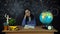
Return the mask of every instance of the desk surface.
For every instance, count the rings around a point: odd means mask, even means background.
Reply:
[[[44,29],[43,28],[39,26],[35,27],[35,29],[24,29],[24,28],[20,26],[20,30],[16,31],[4,30],[1,32],[57,32],[57,30],[55,29],[50,30]]]

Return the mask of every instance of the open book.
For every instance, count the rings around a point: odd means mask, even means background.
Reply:
[[[25,24],[24,29],[34,29],[35,27],[36,26],[26,25]]]

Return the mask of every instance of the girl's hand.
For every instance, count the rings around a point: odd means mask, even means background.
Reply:
[[[24,15],[24,18],[26,18],[26,15]]]

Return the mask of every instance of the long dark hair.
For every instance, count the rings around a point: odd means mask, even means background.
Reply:
[[[30,9],[28,8],[27,7],[24,11],[24,16],[25,14],[25,10],[29,10],[30,11],[30,15],[32,21],[34,18],[33,14],[32,14]],[[28,16],[27,18],[26,16],[26,23],[29,19]]]

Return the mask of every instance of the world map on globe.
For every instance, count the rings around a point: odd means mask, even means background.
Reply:
[[[39,17],[39,18],[41,22],[42,23],[46,25],[50,24],[52,22],[53,18],[53,16],[51,12],[49,12],[45,11],[47,12],[42,12]]]

